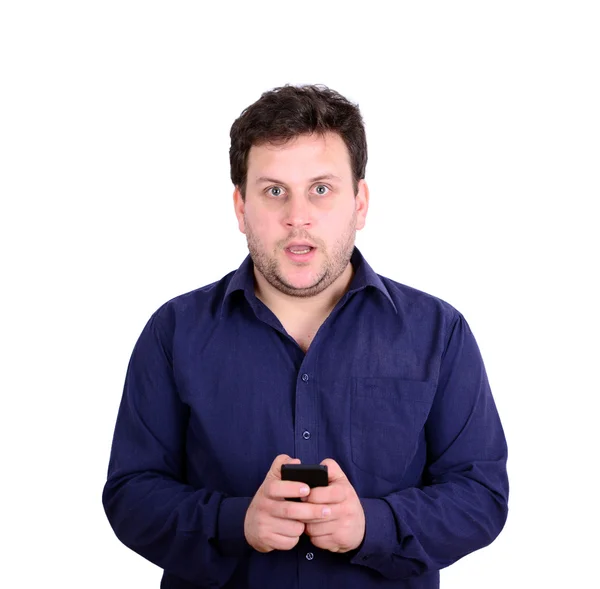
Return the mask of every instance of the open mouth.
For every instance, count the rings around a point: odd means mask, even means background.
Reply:
[[[316,248],[307,244],[295,244],[297,245],[292,245],[285,248],[285,253],[287,258],[292,262],[298,264],[305,264],[311,262],[315,256]]]
[[[309,253],[315,249],[315,248],[308,246],[294,246],[286,248],[287,251],[294,255],[305,255]]]

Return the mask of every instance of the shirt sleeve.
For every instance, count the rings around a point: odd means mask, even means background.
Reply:
[[[245,514],[251,498],[227,497],[217,492],[188,485],[185,481],[185,442],[188,417],[187,408],[180,400],[174,380],[172,361],[172,330],[155,314],[146,325],[135,346],[128,367],[114,434],[107,478],[102,497],[105,512],[116,535],[125,545],[166,571],[192,583],[204,586],[222,586],[230,578],[241,556],[250,549],[245,539],[243,528]]]
[[[450,336],[441,361],[437,390],[425,428],[428,459],[424,485],[418,488],[409,488],[384,497],[362,500],[366,522],[366,531],[363,543],[350,562],[373,568],[389,579],[407,578],[443,568],[472,552],[491,543],[501,531],[506,521],[508,509],[507,446],[501,423],[490,389],[480,352],[470,329],[463,317],[459,315],[450,328]]]

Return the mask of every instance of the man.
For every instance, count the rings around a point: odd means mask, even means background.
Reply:
[[[241,232],[246,235],[250,255],[237,270],[216,283],[168,301],[150,319],[133,350],[118,416],[103,501],[109,521],[122,542],[165,570],[161,587],[183,589],[207,587],[248,588],[388,587],[430,589],[439,586],[439,569],[488,544],[501,532],[507,513],[506,443],[477,346],[465,319],[447,303],[376,274],[354,246],[355,232],[364,226],[370,197],[364,177],[368,151],[360,110],[334,91],[321,86],[283,87],[266,93],[242,113],[232,126],[230,155],[235,210]],[[326,464],[330,485],[313,488],[280,478],[285,463]]]

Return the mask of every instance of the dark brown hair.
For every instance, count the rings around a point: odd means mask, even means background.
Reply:
[[[339,134],[344,141],[349,151],[353,176],[355,194],[357,192],[359,180],[364,178],[367,160],[367,146],[364,125],[358,106],[352,103],[335,91],[323,85],[307,85],[297,86],[287,85],[266,92],[254,103],[245,109],[231,127],[230,166],[232,183],[239,188],[243,198],[245,198],[248,156],[251,146],[267,143],[284,143],[295,137],[305,134],[334,132]]]

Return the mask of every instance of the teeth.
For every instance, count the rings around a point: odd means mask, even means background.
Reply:
[[[305,248],[290,248],[290,251],[295,254],[305,254],[310,252],[311,248],[309,247]]]

